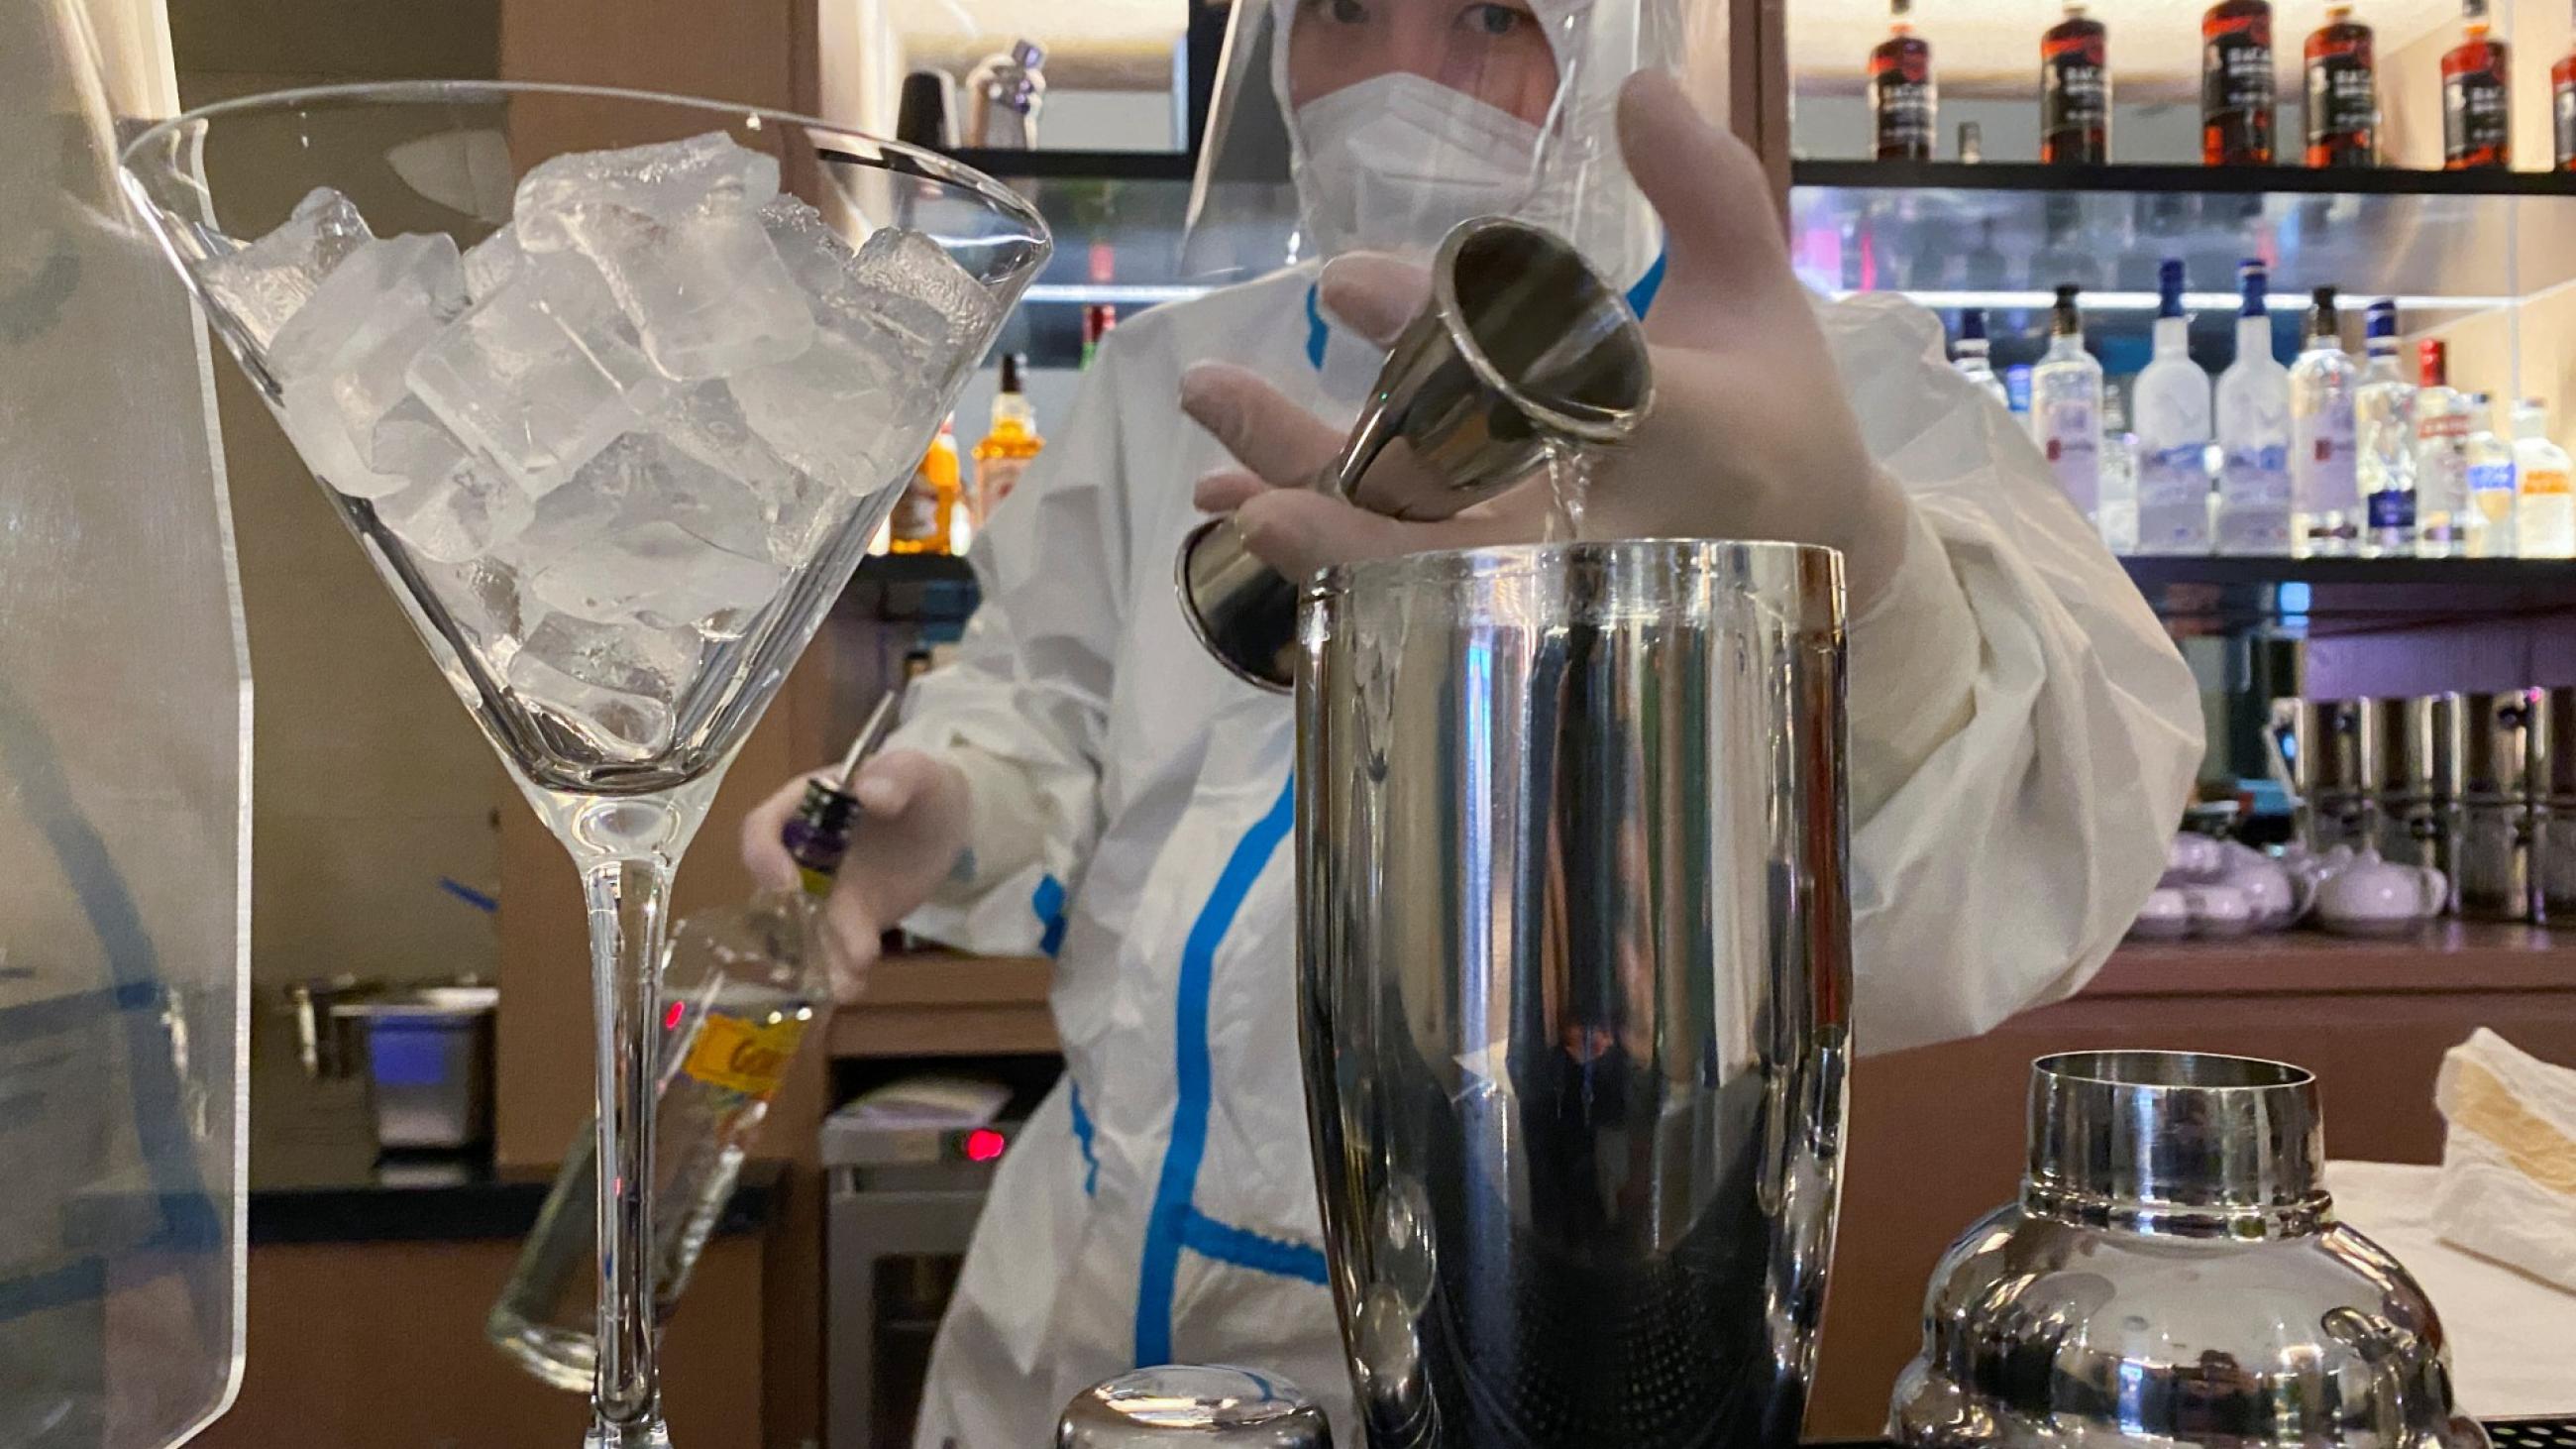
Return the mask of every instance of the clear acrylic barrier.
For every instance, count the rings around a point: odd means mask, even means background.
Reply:
[[[182,288],[126,213],[113,180],[119,132],[177,109],[161,0],[12,0],[0,15],[0,864],[0,1165],[0,1445],[146,1449],[185,1441],[229,1404],[241,1362],[249,683],[203,334]]]

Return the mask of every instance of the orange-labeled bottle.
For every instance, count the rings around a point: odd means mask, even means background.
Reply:
[[[1881,160],[1930,160],[1937,132],[1937,90],[1931,67],[1931,51],[1928,42],[1915,32],[1909,19],[1913,0],[1890,0],[1891,34],[1870,52],[1867,70],[1867,94],[1872,120],[1874,158]]]
[[[1016,487],[1021,475],[1043,449],[1043,440],[1036,430],[1034,411],[1022,389],[1022,358],[1006,353],[1001,362],[999,387],[992,406],[990,431],[976,444],[973,455],[976,465],[976,509],[979,520],[988,525],[998,507]]]
[[[2371,27],[2354,19],[2352,3],[2329,4],[2325,24],[2309,36],[2304,49],[2306,141],[2305,161],[2312,168],[2376,166],[2379,155],[2379,112],[2376,86],[2375,41]]]
[[[2066,0],[2063,19],[2043,33],[2041,47],[2041,120],[2040,159],[2045,164],[2100,164],[2108,161],[2112,88],[2107,62],[2107,26],[2087,16],[2084,0]]]
[[[956,511],[961,494],[961,466],[953,431],[953,417],[944,422],[897,503],[889,522],[888,552],[899,554],[952,554]]]

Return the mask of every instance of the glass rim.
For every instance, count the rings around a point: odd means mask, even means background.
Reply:
[[[913,162],[926,179],[974,194],[998,211],[1021,221],[1043,237],[1049,230],[1033,204],[991,176],[935,151],[799,112],[676,93],[565,82],[462,79],[349,82],[266,91],[190,108],[138,132],[117,154],[119,170],[138,175],[151,165],[145,153],[190,129],[223,118],[266,112],[281,112],[322,103],[432,104],[500,100],[516,95],[552,95],[649,104],[759,120],[852,139]],[[864,158],[841,157],[865,165]]]

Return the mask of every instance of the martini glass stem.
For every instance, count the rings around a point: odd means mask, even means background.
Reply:
[[[672,862],[658,852],[583,860],[594,970],[597,1082],[597,1228],[599,1287],[591,1449],[631,1449],[668,1443],[660,1412],[652,1251],[653,1121],[656,1079],[654,1044]]]

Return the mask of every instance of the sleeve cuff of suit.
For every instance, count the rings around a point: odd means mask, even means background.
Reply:
[[[1982,651],[1977,625],[1964,590],[1951,569],[1947,550],[1924,509],[1912,505],[1904,554],[1896,574],[1872,607],[1848,626],[1848,675],[1849,793],[1854,827],[1864,824],[1973,716],[1973,687]]]

